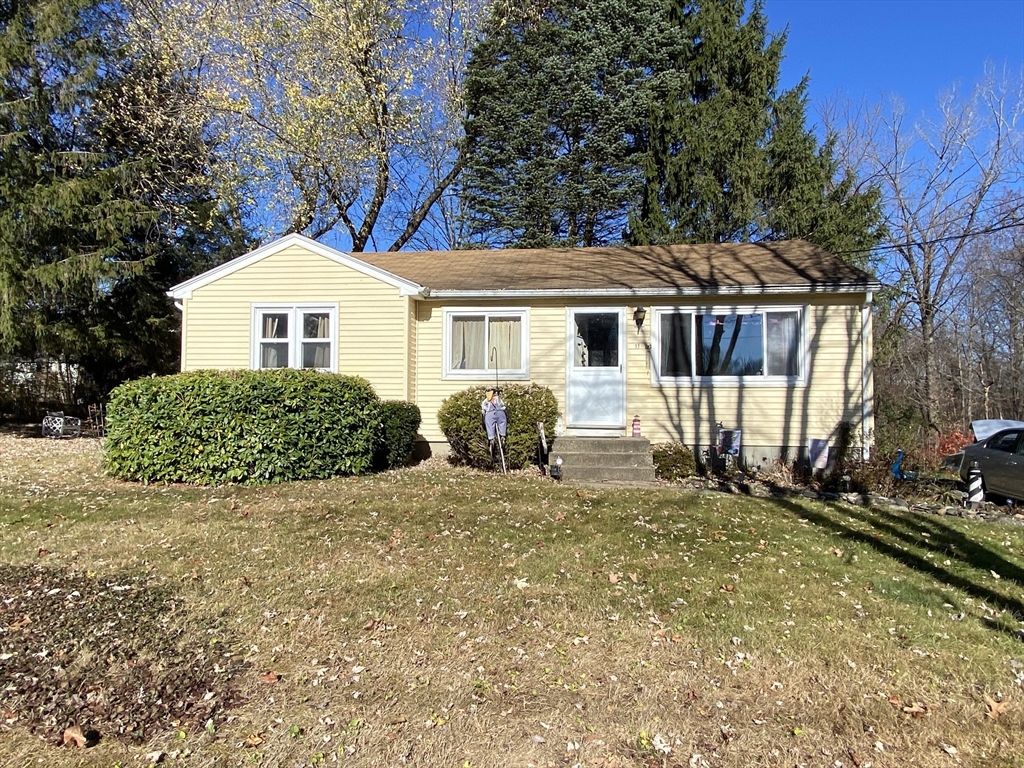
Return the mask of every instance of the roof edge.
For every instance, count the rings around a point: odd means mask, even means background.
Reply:
[[[881,284],[875,280],[864,284],[834,283],[800,284],[764,286],[729,286],[660,288],[568,289],[501,289],[485,290],[429,289],[423,294],[425,298],[438,299],[505,298],[570,298],[581,297],[614,298],[674,296],[741,295],[768,295],[802,293],[833,293],[842,294],[871,293],[881,290]]]

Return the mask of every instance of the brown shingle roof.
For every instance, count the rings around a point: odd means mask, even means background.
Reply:
[[[708,293],[789,288],[798,290],[875,289],[879,285],[870,275],[806,241],[796,240],[754,244],[715,244],[526,250],[520,249],[431,252],[356,253],[352,256],[428,289],[431,294],[489,292],[570,294],[575,293]]]

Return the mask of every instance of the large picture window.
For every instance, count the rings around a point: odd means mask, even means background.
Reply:
[[[751,308],[726,311],[665,309],[656,310],[652,350],[656,382],[671,383],[675,380],[701,379],[709,382],[734,380],[792,382],[803,377],[802,308],[759,309]]]
[[[293,368],[335,371],[337,354],[337,308],[332,306],[266,305],[253,307],[253,320],[252,335],[253,343],[251,367],[257,369]]]
[[[524,378],[528,377],[527,322],[526,310],[521,309],[476,311],[468,310],[446,310],[445,315],[445,377],[450,378],[476,378],[493,376],[496,372],[505,378]]]

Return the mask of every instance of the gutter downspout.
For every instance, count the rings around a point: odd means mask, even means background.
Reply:
[[[873,362],[868,359],[869,350],[871,346],[871,317],[873,296],[872,292],[868,291],[865,295],[865,302],[862,308],[861,358],[862,368],[862,417],[861,422],[862,460],[866,462],[870,459],[871,450],[869,440],[871,432],[867,423],[871,417],[873,426],[873,406],[869,406],[869,396],[873,402],[873,393],[872,374]]]

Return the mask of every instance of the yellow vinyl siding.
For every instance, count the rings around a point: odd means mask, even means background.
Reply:
[[[742,429],[744,446],[787,446],[794,450],[805,447],[809,437],[834,438],[840,422],[850,422],[855,428],[853,439],[859,441],[862,416],[862,372],[861,349],[862,296],[819,297],[789,297],[778,302],[784,306],[806,304],[806,367],[804,383],[793,386],[722,383],[700,386],[687,385],[658,387],[651,384],[651,371],[643,344],[650,341],[651,312],[640,343],[634,326],[627,333],[627,421],[639,414],[645,436],[654,442],[679,441],[691,445],[709,445],[716,441],[716,422],[722,422],[725,427]],[[757,301],[759,307],[770,306],[767,302]],[[671,305],[655,303],[658,307]]]
[[[717,384],[713,386],[656,386],[651,384],[651,365],[645,345],[651,341],[652,307],[678,306],[691,309],[698,305],[667,301],[644,301],[649,314],[642,332],[638,334],[632,318],[635,303],[582,301],[571,306],[626,308],[626,430],[636,414],[641,417],[643,435],[654,442],[681,441],[691,445],[709,445],[716,437],[715,423],[721,421],[726,427],[743,428],[743,445],[800,448],[813,436],[834,439],[837,426],[844,420],[854,425],[854,441],[859,439],[862,414],[862,374],[861,350],[862,295],[827,297],[788,296],[770,300],[737,301],[737,306],[804,306],[807,349],[805,382],[796,386]],[[431,442],[445,440],[436,422],[437,412],[446,397],[471,386],[491,384],[494,378],[443,380],[443,308],[456,304],[417,302],[417,336],[416,395],[423,417],[422,435]],[[535,301],[520,305],[506,301],[500,305],[528,307],[529,327],[530,383],[551,387],[563,415],[565,408],[567,305],[563,301]],[[720,297],[715,305],[727,305]],[[474,307],[487,305],[476,301]]]
[[[183,336],[182,370],[249,368],[251,360],[252,305],[283,303],[332,305],[338,307],[338,373],[366,377],[382,399],[403,399],[407,398],[408,346],[407,299],[395,288],[296,245],[269,256],[195,290],[192,297],[186,300],[183,321],[187,323],[188,333]]]

